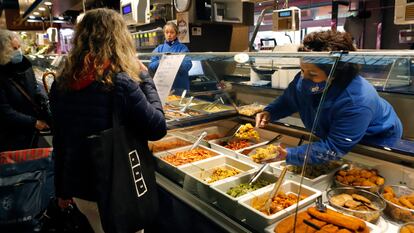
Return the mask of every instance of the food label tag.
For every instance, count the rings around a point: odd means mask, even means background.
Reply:
[[[162,55],[158,68],[155,74],[153,79],[163,106],[164,106],[171,89],[173,83],[180,66],[185,56],[186,55]]]

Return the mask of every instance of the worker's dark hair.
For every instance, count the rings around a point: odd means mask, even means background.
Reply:
[[[356,48],[353,42],[352,37],[349,33],[328,30],[328,31],[313,32],[305,36],[302,45],[298,49],[298,51],[303,52],[320,52],[343,51],[356,51]],[[359,72],[360,68],[358,64],[346,62],[339,61],[333,75],[334,79],[333,83],[346,87]],[[322,69],[327,73],[326,69]]]

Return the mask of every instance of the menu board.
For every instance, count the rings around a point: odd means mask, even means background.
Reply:
[[[163,55],[160,60],[158,68],[154,76],[154,82],[158,92],[161,101],[163,106],[164,106],[171,89],[172,85],[174,81],[180,66],[185,56],[186,55]]]

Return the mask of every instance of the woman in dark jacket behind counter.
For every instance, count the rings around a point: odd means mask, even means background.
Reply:
[[[25,95],[15,85],[19,85],[38,106],[47,103],[47,97],[37,82],[30,62],[27,58],[23,56],[20,47],[20,41],[17,34],[7,30],[0,30],[0,151],[6,151],[33,148],[37,147],[38,131],[47,129],[49,127],[46,123],[44,118],[46,114],[40,114],[40,107],[37,111]]]
[[[60,206],[64,207],[68,200],[73,198],[81,211],[88,219],[95,232],[103,232],[96,203],[97,197],[93,190],[94,185],[93,176],[90,172],[92,160],[98,158],[90,158],[82,145],[86,137],[112,127],[112,106],[115,99],[122,124],[135,131],[137,136],[145,140],[156,140],[162,138],[166,133],[166,125],[160,100],[152,80],[146,72],[140,71],[139,62],[135,56],[135,48],[131,36],[123,19],[117,12],[107,9],[96,9],[87,12],[80,23],[76,26],[73,42],[73,47],[58,78],[51,88],[51,107],[54,120],[54,137],[53,144],[56,157],[55,178],[56,192]]]

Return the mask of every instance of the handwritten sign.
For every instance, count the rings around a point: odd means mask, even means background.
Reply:
[[[171,89],[172,85],[174,81],[180,66],[185,56],[186,55],[162,55],[158,68],[155,74],[153,79],[163,106],[164,106]]]

